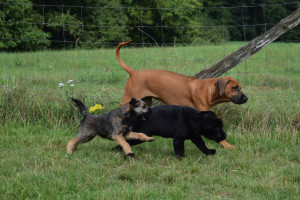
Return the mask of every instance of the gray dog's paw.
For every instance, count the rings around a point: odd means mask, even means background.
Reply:
[[[132,153],[128,153],[127,156],[132,157],[136,156],[135,155],[135,153],[131,152]]]
[[[151,137],[149,137],[147,141],[148,142],[153,142],[155,139]]]

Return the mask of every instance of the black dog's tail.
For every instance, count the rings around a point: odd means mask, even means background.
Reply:
[[[73,99],[72,97],[72,101],[77,105],[80,110],[80,113],[83,115],[88,115],[89,113],[88,109],[87,108],[80,100],[76,99]]]

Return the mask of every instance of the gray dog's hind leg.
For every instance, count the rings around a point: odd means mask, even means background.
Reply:
[[[73,138],[73,139],[68,142],[67,148],[67,152],[68,154],[72,154],[77,148],[77,147],[79,144],[88,142],[94,138],[97,134],[94,132],[90,132],[87,134],[82,132],[78,132],[77,136]]]

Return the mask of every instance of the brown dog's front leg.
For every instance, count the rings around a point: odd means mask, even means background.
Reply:
[[[226,149],[233,149],[236,147],[232,145],[226,142],[228,141],[224,140],[219,143]]]
[[[126,142],[122,135],[119,134],[115,136],[111,139],[113,139],[117,141],[117,142],[122,148],[126,155],[133,157],[134,155],[134,154],[131,149],[130,145]]]

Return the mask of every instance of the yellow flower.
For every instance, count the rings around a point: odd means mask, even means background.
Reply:
[[[100,104],[95,104],[95,106],[90,107],[89,112],[92,113],[98,110],[100,111],[104,109],[104,107]]]

